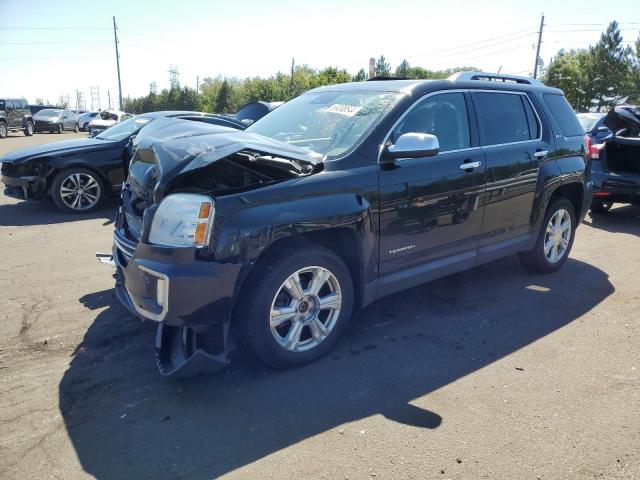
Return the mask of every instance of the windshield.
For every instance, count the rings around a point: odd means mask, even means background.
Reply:
[[[595,125],[604,115],[591,114],[584,114],[580,115],[576,115],[582,127],[585,132],[591,131]]]
[[[36,117],[42,117],[40,118],[49,117],[58,117],[62,112],[62,110],[48,109],[43,109],[38,112],[33,116]]]
[[[106,140],[119,141],[124,139],[129,136],[136,134],[142,127],[151,121],[151,118],[141,117],[134,117],[119,123],[118,123],[107,129],[95,137],[99,139]]]
[[[403,94],[383,92],[336,92],[326,91],[304,94],[286,103],[247,128],[247,131],[275,139],[324,155],[329,159],[343,155],[355,147],[400,98]]]

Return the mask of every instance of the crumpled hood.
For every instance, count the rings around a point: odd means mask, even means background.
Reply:
[[[94,138],[79,138],[77,139],[67,140],[20,149],[7,153],[4,157],[0,157],[0,161],[4,162],[17,163],[25,161],[35,157],[68,155],[84,151],[89,151],[105,150],[113,148],[117,146],[117,142],[103,140],[99,140]]]
[[[321,163],[323,159],[321,155],[267,137],[236,129],[186,120],[167,118],[162,118],[143,128],[134,140],[135,155],[130,168],[129,182],[135,193],[144,198],[149,198],[153,190],[161,197],[167,184],[179,175],[208,165],[223,158],[241,151],[249,151],[268,156],[273,156],[294,161],[304,165],[315,165]]]
[[[610,110],[607,114],[603,122],[616,136],[627,137],[635,137],[640,136],[640,107],[624,106],[619,106]]]

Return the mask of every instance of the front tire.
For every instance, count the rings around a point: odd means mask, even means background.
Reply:
[[[80,129],[79,130],[79,125],[76,123],[74,127],[74,133],[79,133]]]
[[[613,201],[601,200],[593,200],[591,204],[590,209],[593,213],[600,214],[605,214],[609,212],[613,205]]]
[[[87,213],[94,210],[98,207],[101,200],[103,189],[103,184],[98,174],[88,169],[79,167],[66,170],[60,172],[54,177],[51,188],[52,199],[58,208],[65,212],[78,214],[81,213]]]
[[[33,122],[29,121],[27,121],[24,131],[24,135],[27,136],[32,136],[34,133],[34,127]]]
[[[342,260],[331,250],[305,242],[270,254],[257,265],[243,286],[235,316],[240,340],[257,356],[266,363],[277,368],[292,368],[312,362],[327,353],[335,344],[349,322],[353,307],[353,286],[350,272]]]
[[[61,123],[59,126],[58,124],[57,132],[58,134],[62,134],[63,132],[63,126]]]
[[[521,252],[519,256],[522,263],[529,270],[540,273],[552,273],[559,269],[568,258],[574,241],[577,222],[573,205],[567,198],[557,198],[552,200],[546,212],[536,244],[533,249],[527,252]]]
[[[3,139],[7,137],[8,135],[8,131],[7,126],[4,122],[0,122],[0,139]]]

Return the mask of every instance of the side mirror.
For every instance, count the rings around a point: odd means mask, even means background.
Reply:
[[[595,130],[600,133],[608,132],[610,130],[605,126],[600,126]]]
[[[416,158],[433,156],[438,154],[439,150],[439,143],[437,137],[434,135],[422,133],[409,132],[403,134],[396,140],[395,144],[386,146],[383,152],[383,156],[391,160],[399,158]]]

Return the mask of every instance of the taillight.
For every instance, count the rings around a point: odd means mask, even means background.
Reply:
[[[599,160],[601,151],[604,147],[606,145],[602,144],[596,144],[594,145],[590,145],[590,147],[588,151],[588,156],[593,160]]]
[[[605,145],[603,144],[594,144],[591,135],[585,135],[584,138],[585,146],[588,157],[593,160],[599,160],[600,152]]]

